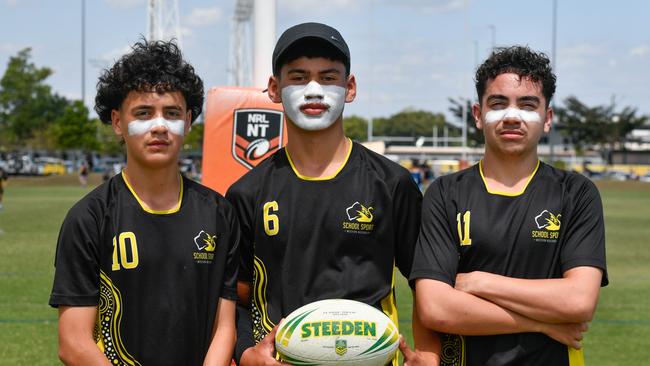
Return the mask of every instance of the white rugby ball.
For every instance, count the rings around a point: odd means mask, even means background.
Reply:
[[[397,327],[391,319],[378,309],[361,302],[343,299],[329,299],[311,303],[297,309],[287,316],[278,328],[275,339],[276,350],[283,360],[294,365],[344,365],[367,366],[384,366],[393,358],[399,344],[399,335]]]

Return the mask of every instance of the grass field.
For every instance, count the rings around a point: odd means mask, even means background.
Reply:
[[[0,365],[57,365],[56,311],[47,305],[52,282],[54,254],[58,230],[67,210],[82,196],[91,189],[77,186],[75,177],[12,179],[5,193],[5,208],[0,214]],[[646,365],[650,357],[650,258],[648,243],[650,233],[650,184],[635,182],[599,182],[605,209],[607,250],[610,285],[602,290],[598,311],[584,342],[587,365]],[[398,279],[398,293],[401,331],[410,339],[410,293],[403,278]],[[99,178],[91,175],[91,184],[96,184]]]

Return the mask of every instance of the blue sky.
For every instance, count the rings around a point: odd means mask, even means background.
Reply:
[[[355,114],[368,118],[389,116],[406,108],[413,108],[446,113],[449,106],[448,97],[474,96],[472,77],[476,64],[488,56],[494,35],[496,46],[523,44],[552,55],[552,0],[343,0],[314,1],[296,0],[277,0],[277,32],[304,21],[318,21],[332,25],[340,31],[350,46],[352,58],[352,72],[356,75],[359,89],[357,100],[346,107],[346,115]],[[589,105],[608,104],[615,100],[617,107],[634,106],[643,114],[650,114],[650,1],[558,0],[556,70],[558,81],[556,104],[572,94]],[[81,0],[0,0],[0,74],[4,73],[9,57],[25,47],[32,47],[33,61],[39,66],[48,66],[55,72],[48,80],[58,94],[77,99],[81,96],[81,44],[80,28]],[[235,0],[179,0],[183,51],[205,81],[206,88],[227,85],[231,22]],[[86,104],[92,108],[95,84],[101,68],[108,66],[146,31],[146,0],[86,0]]]

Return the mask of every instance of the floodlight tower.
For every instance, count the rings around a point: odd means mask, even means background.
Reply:
[[[252,86],[263,88],[267,86],[268,78],[271,73],[271,58],[276,39],[276,0],[237,0],[232,21],[230,54],[229,77],[230,84],[242,86]],[[249,61],[252,59],[252,69]]]
[[[181,38],[178,5],[178,0],[149,0],[148,3],[147,30],[147,39],[151,41],[154,40],[163,40],[168,41],[172,39],[175,39],[178,46],[181,47]]]
[[[231,24],[230,54],[228,74],[229,84],[239,86],[248,86],[252,84],[250,65],[250,55],[251,21],[253,10],[253,0],[237,0]]]

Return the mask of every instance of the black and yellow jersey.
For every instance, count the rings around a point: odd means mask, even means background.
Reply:
[[[226,195],[237,211],[242,230],[240,280],[252,284],[252,333],[238,325],[238,352],[243,343],[249,346],[260,340],[285,316],[300,306],[322,299],[342,298],[360,301],[381,309],[396,321],[397,317],[393,286],[393,275],[395,265],[406,277],[410,271],[414,248],[419,228],[422,195],[406,169],[356,143],[350,143],[347,159],[338,172],[326,178],[311,178],[300,175],[293,165],[289,151],[282,149],[233,184]]]
[[[516,278],[533,279],[561,278],[564,272],[577,266],[593,266],[603,270],[602,287],[608,283],[605,258],[605,240],[602,205],[599,193],[591,181],[579,174],[566,172],[538,161],[537,168],[520,194],[509,194],[490,191],[484,181],[480,163],[463,171],[439,178],[429,187],[424,198],[421,229],[410,279],[427,278],[442,281],[454,287],[456,274],[474,271],[483,271]],[[539,332],[488,336],[443,336],[443,365],[583,365],[582,352],[571,349]]]
[[[94,335],[96,343],[113,365],[201,365],[211,340],[213,324],[219,298],[236,300],[236,280],[239,257],[238,253],[239,231],[236,217],[230,204],[219,194],[184,177],[181,181],[181,188],[178,206],[168,211],[152,211],[144,207],[121,173],[115,176],[91,192],[71,208],[61,228],[56,251],[54,284],[49,303],[53,306],[98,306],[98,317]]]

